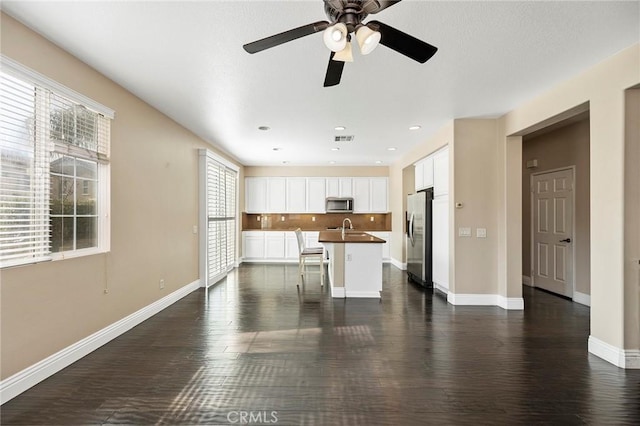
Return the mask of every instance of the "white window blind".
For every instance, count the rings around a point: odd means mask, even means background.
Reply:
[[[201,205],[204,209],[205,220],[200,223],[205,226],[206,238],[204,242],[204,248],[206,252],[204,262],[206,269],[201,272],[206,279],[207,286],[215,283],[234,267],[236,259],[236,240],[237,208],[236,204],[237,172],[216,160],[212,154],[205,150],[201,154],[204,161],[201,166],[205,169],[203,175],[204,201]]]
[[[4,265],[47,260],[49,253],[49,237],[50,233],[49,212],[49,200],[46,195],[49,191],[49,162],[50,144],[46,143],[48,132],[48,126],[45,120],[46,104],[43,100],[42,91],[31,84],[22,81],[9,75],[2,73],[0,79],[0,188],[0,265]]]
[[[0,77],[0,267],[50,260],[52,251],[59,253],[56,258],[90,253],[86,250],[108,249],[106,230],[106,180],[99,178],[108,166],[110,135],[110,120],[103,112],[113,118],[113,111],[92,101],[87,102],[104,111],[98,112],[77,101],[86,98],[3,56]]]

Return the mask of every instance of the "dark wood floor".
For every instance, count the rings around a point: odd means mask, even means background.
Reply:
[[[330,299],[326,288],[319,290],[317,275],[298,291],[296,285],[296,266],[272,265],[244,265],[211,290],[207,302],[203,290],[194,292],[136,328],[2,406],[1,425],[176,424],[257,424],[347,425],[552,424],[640,424],[640,370],[621,370],[587,353],[590,309],[544,292],[524,288],[526,310],[508,312],[496,307],[453,307],[445,299],[407,283],[403,272],[385,265],[383,299]]]

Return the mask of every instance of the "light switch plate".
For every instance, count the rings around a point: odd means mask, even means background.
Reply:
[[[476,233],[476,237],[479,238],[486,238],[487,236],[486,228],[477,228]]]
[[[459,234],[458,232],[459,237],[471,237],[471,228],[467,227],[460,227],[459,230]]]

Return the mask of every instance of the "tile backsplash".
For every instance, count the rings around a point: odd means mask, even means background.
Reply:
[[[242,230],[294,230],[298,228],[307,231],[324,230],[330,228],[336,228],[342,226],[343,218],[349,218],[352,222],[354,229],[374,231],[391,231],[391,213],[382,214],[378,213],[374,214],[265,214],[254,214],[242,213]]]

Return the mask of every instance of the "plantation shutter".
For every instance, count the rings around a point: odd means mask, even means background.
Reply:
[[[235,265],[236,247],[236,190],[237,172],[216,160],[210,152],[206,151],[204,166],[206,170],[204,183],[206,200],[204,204],[206,218],[205,225],[206,239],[204,246],[206,250],[206,270],[202,272],[206,277],[207,285],[211,285],[226,275]]]
[[[0,73],[0,161],[0,267],[46,260],[49,258],[49,236],[50,232],[49,213],[49,159],[51,144],[48,143],[49,124],[46,120],[48,107],[44,90],[5,73]]]

